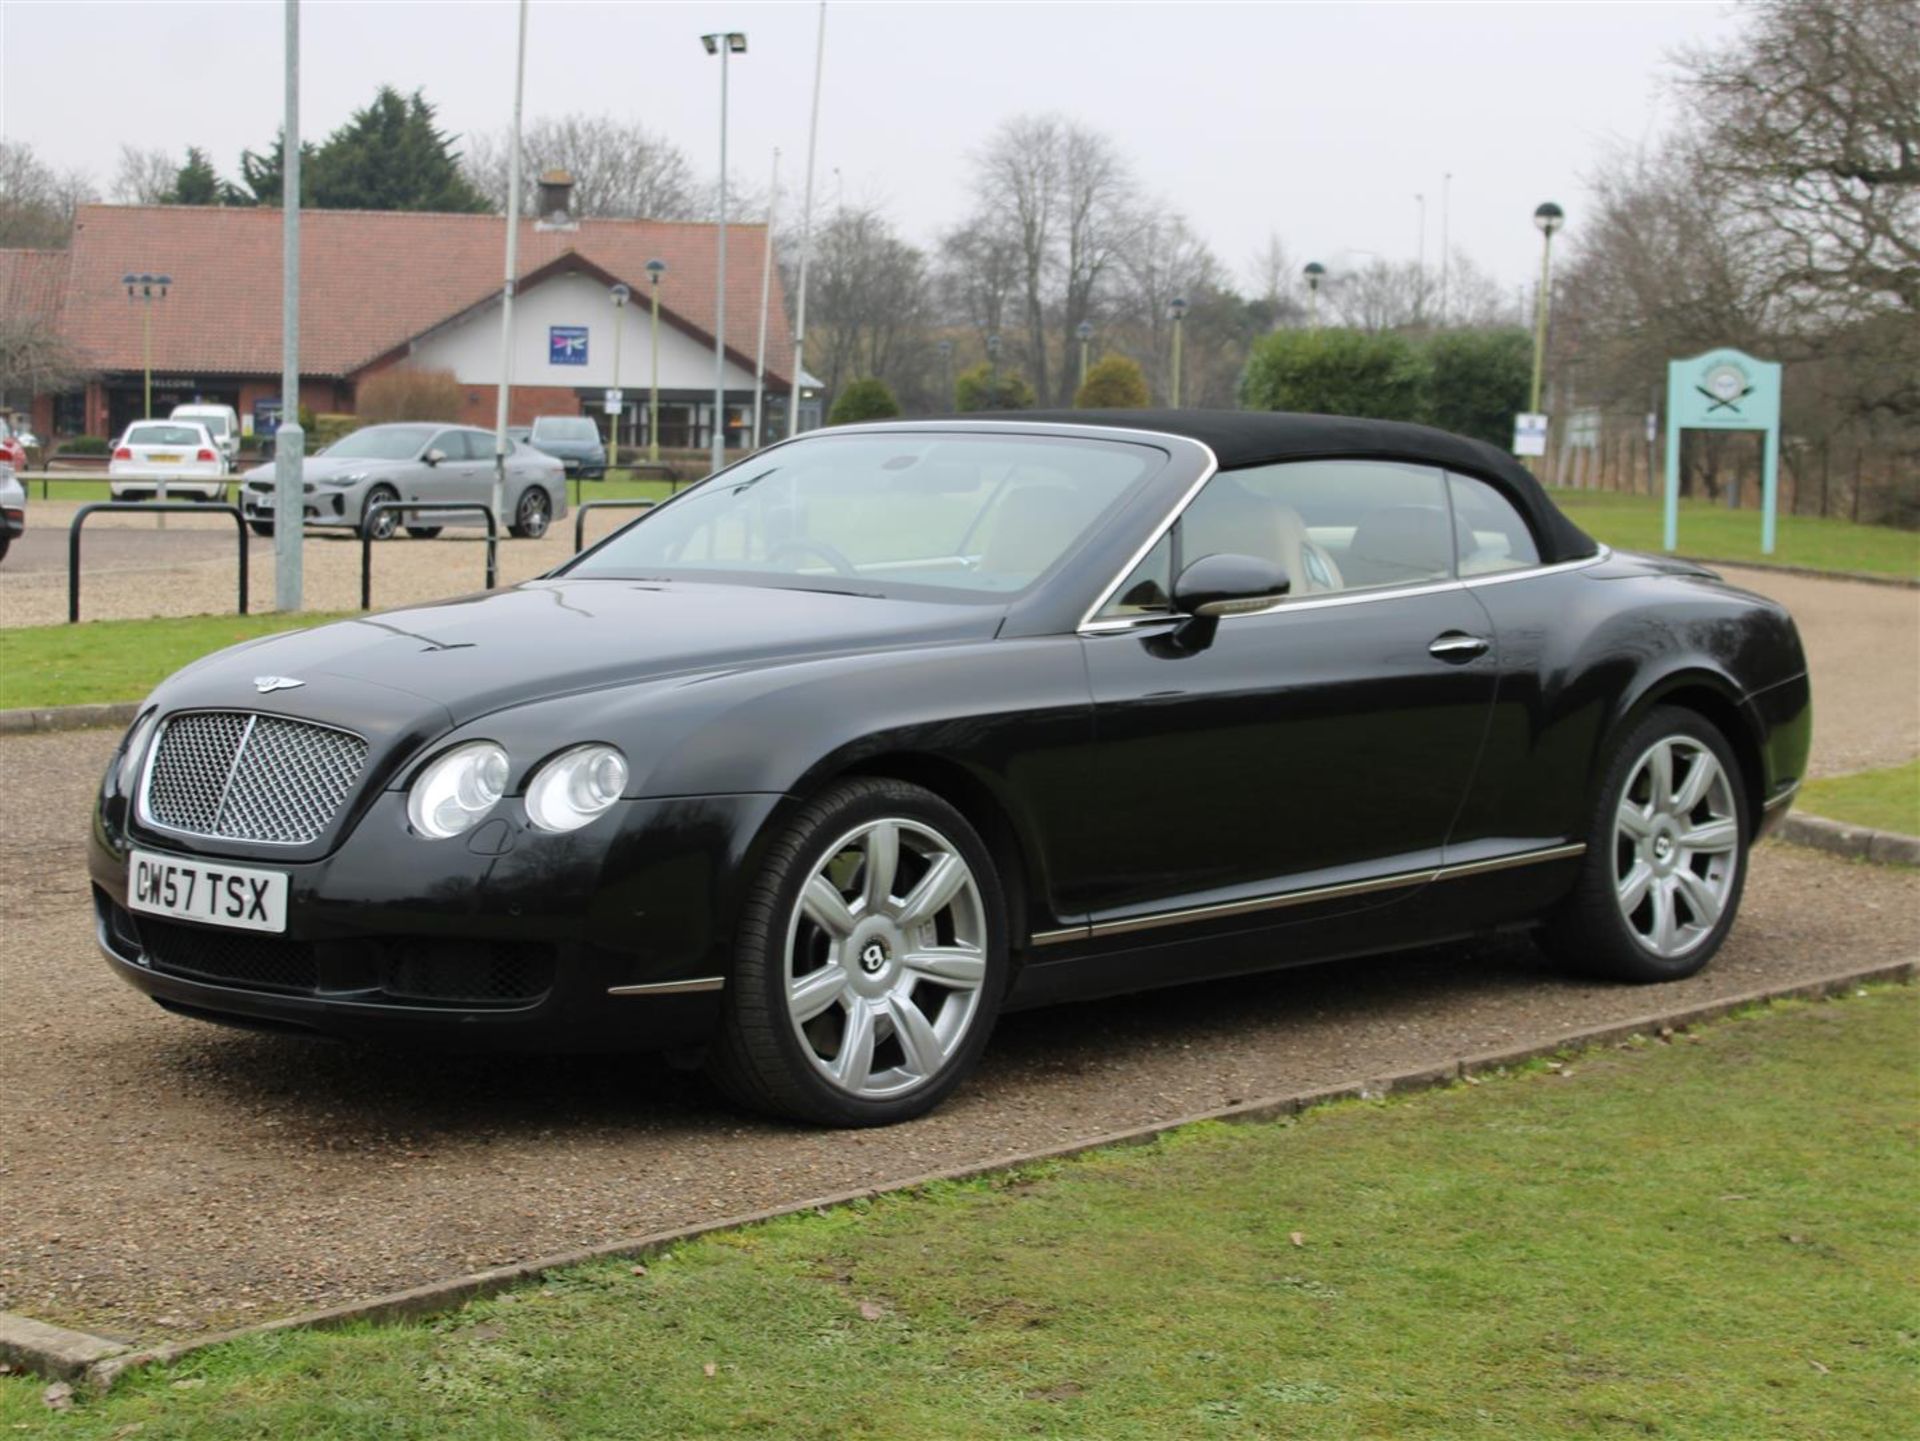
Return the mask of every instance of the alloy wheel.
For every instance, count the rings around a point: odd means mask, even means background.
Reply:
[[[1656,742],[1636,761],[1620,800],[1615,820],[1614,879],[1617,902],[1630,932],[1642,947],[1665,960],[1682,957],[1703,943],[1715,930],[1732,894],[1740,863],[1740,825],[1731,779],[1711,749],[1692,736],[1673,735]]]
[[[523,496],[518,509],[518,529],[523,537],[537,539],[542,537],[548,528],[550,511],[545,492],[536,487],[528,490]]]
[[[808,1060],[827,1082],[848,1096],[884,1100],[915,1090],[937,1077],[961,1049],[979,1012],[987,973],[988,924],[979,884],[959,848],[925,822],[889,816],[860,826],[837,840],[809,875],[790,918],[785,950],[784,991],[789,1020]]]

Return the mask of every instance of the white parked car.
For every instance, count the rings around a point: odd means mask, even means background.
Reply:
[[[213,437],[230,470],[237,464],[241,434],[241,423],[237,412],[232,406],[210,403],[189,403],[175,406],[169,418],[177,420],[196,421],[204,425]]]
[[[25,531],[26,493],[11,464],[5,460],[0,460],[0,559],[4,558],[13,540]]]
[[[168,499],[183,498],[216,501],[223,496],[228,468],[226,459],[205,423],[173,419],[133,421],[114,447],[108,469],[113,498],[143,500],[155,497],[164,482]]]

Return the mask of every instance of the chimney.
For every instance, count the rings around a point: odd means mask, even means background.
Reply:
[[[536,211],[536,228],[542,230],[577,230],[577,222],[570,209],[574,180],[568,171],[561,169],[549,169],[538,177],[538,195]]]

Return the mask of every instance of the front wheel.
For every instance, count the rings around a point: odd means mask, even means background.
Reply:
[[[399,525],[399,512],[389,511],[373,514],[373,507],[379,504],[399,501],[398,493],[390,486],[378,484],[369,491],[363,509],[361,531],[363,538],[383,541],[392,537]]]
[[[1751,827],[1738,760],[1719,729],[1693,711],[1661,706],[1650,713],[1618,744],[1601,785],[1579,881],[1548,924],[1543,937],[1549,952],[1590,973],[1641,982],[1681,979],[1699,972],[1720,948],[1735,919],[1743,889]]]
[[[878,778],[840,782],[810,802],[770,849],[742,909],[723,1022],[708,1068],[723,1091],[754,1109],[817,1124],[860,1127],[902,1121],[928,1112],[949,1094],[978,1059],[996,1019],[1007,976],[1005,903],[990,855],[967,819],[938,796],[910,784]]]
[[[552,503],[544,489],[535,485],[529,486],[520,498],[510,530],[512,535],[519,538],[538,539],[544,536],[550,523],[552,512]]]
[[[413,539],[420,540],[430,540],[440,536],[443,528],[439,526],[422,526],[410,525],[405,528],[408,536]]]
[[[269,538],[274,535],[274,525],[272,521],[249,520],[248,524],[249,528],[256,537]]]

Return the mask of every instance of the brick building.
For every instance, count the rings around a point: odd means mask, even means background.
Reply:
[[[269,430],[280,410],[282,228],[278,209],[90,205],[80,207],[67,251],[0,251],[0,303],[46,320],[92,372],[83,389],[31,399],[35,429],[43,436],[116,435],[141,413],[147,356],[141,301],[130,300],[122,276],[142,272],[172,277],[166,298],[150,305],[153,412],[192,400],[232,404],[246,421]],[[645,443],[652,356],[649,261],[659,259],[661,440],[665,446],[708,446],[713,422],[716,232],[713,224],[614,219],[566,220],[563,215],[521,222],[509,423],[524,424],[540,413],[604,415],[605,392],[618,380],[624,394],[621,439]],[[492,426],[499,369],[504,220],[488,215],[310,210],[301,215],[301,402],[317,413],[352,413],[359,384],[393,365],[452,371],[463,387],[463,421]],[[760,225],[729,226],[726,403],[728,444],[747,443],[767,230]],[[784,434],[793,348],[776,267],[766,345],[767,429]],[[633,300],[621,311],[610,302],[614,284],[629,286]]]

